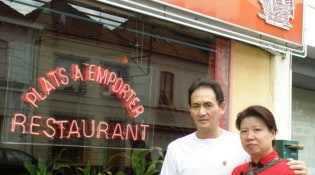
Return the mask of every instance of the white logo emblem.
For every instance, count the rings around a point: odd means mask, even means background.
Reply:
[[[263,10],[264,14],[259,13],[258,15],[259,17],[265,19],[266,23],[288,30],[293,27],[292,26],[289,22],[290,19],[294,19],[294,5],[293,0],[259,0],[263,7]]]

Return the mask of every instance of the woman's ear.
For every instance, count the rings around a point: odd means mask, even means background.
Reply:
[[[273,139],[274,141],[276,136],[276,131],[273,129],[272,128],[271,132]]]

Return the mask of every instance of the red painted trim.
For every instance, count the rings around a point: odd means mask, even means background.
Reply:
[[[217,38],[216,41],[216,50],[214,60],[214,79],[221,85],[224,95],[225,99],[228,103],[229,97],[229,77],[230,51],[230,39],[222,38]],[[229,126],[230,121],[229,116],[229,111],[231,110],[226,110],[226,111],[225,115],[221,118],[220,122],[220,126],[226,129],[229,129],[230,124]],[[229,109],[229,104],[227,104],[227,109]]]

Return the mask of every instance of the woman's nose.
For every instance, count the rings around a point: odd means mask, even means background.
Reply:
[[[248,131],[247,139],[248,138],[249,139],[253,139],[255,135],[253,131]]]

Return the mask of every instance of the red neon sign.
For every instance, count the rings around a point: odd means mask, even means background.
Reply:
[[[71,75],[69,78],[66,74],[66,68],[59,67],[46,73],[46,77],[38,77],[38,83],[40,88],[39,91],[32,87],[29,87],[28,92],[22,93],[21,99],[32,108],[37,108],[38,106],[36,103],[40,101],[45,100],[50,93],[57,88],[63,85],[68,85],[70,77],[74,81],[91,81],[108,87],[109,91],[115,94],[117,98],[121,99],[131,118],[136,118],[140,114],[144,113],[144,107],[139,104],[140,100],[136,95],[136,92],[131,88],[129,84],[125,83],[122,78],[118,77],[115,72],[111,72],[107,69],[94,65],[89,65],[85,66],[82,73],[77,64],[71,64]]]
[[[109,123],[105,121],[101,121],[81,119],[74,120],[72,119],[56,119],[52,117],[45,118],[40,116],[26,116],[20,113],[12,115],[10,132],[17,132],[21,134],[30,134],[36,136],[40,135],[49,138],[67,139],[82,138],[93,138],[109,140],[145,140],[147,129],[150,125],[140,124],[133,124]],[[45,100],[51,93],[59,87],[66,85],[71,81],[86,81],[95,82],[106,87],[108,91],[116,95],[123,103],[124,108],[128,111],[129,117],[133,119],[137,117],[144,112],[144,107],[140,104],[140,100],[137,96],[136,92],[132,89],[130,85],[124,82],[122,78],[118,77],[116,73],[102,67],[94,65],[93,64],[84,66],[82,71],[77,64],[71,64],[70,73],[68,76],[66,69],[62,67],[58,67],[45,73],[45,76],[38,77],[37,81],[39,89],[29,87],[27,92],[26,92],[21,95],[21,99],[28,105],[33,108],[38,108],[38,102]]]
[[[123,126],[119,123],[116,123],[114,127],[110,127],[108,123],[104,121],[86,120],[57,120],[51,117],[46,119],[40,116],[34,116],[28,117],[23,114],[15,114],[12,119],[11,132],[14,132],[18,131],[22,134],[30,133],[32,135],[41,135],[45,136],[49,138],[56,138],[57,135],[61,139],[82,138],[80,137],[89,138],[96,138],[98,139],[103,138],[107,140],[111,139],[128,140],[130,139],[135,140],[145,140],[146,136],[146,129],[150,126],[143,124],[135,124],[133,128],[130,123]],[[69,128],[64,126],[69,125]]]

